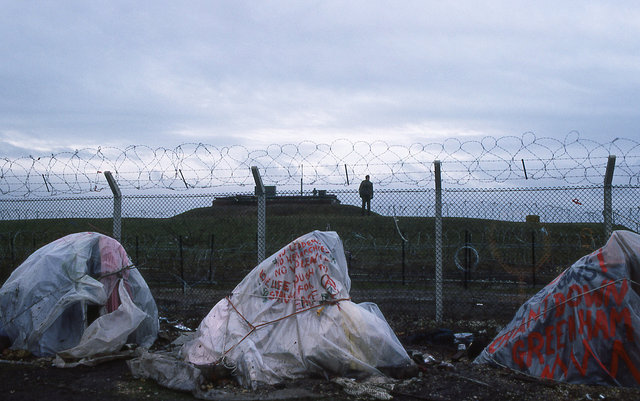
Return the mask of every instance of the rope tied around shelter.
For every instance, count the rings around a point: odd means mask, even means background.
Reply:
[[[261,328],[284,320],[305,312],[307,312],[319,308],[323,308],[329,305],[335,305],[339,307],[339,303],[343,301],[350,301],[351,297],[323,301],[303,309],[301,309],[271,321],[254,324],[247,319],[236,307],[232,301],[230,296],[226,296],[225,298],[228,303],[249,327],[250,331],[245,335],[235,344],[227,350],[223,352],[222,356],[213,364],[218,365],[225,359],[227,355],[254,332]]]
[[[124,278],[122,274],[124,271],[136,269],[137,268],[134,264],[130,264],[119,269],[108,273],[102,274],[98,277],[95,279],[100,280],[110,276],[117,275],[119,279],[120,278]]]

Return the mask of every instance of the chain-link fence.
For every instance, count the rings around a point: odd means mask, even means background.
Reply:
[[[442,280],[437,280],[436,193],[433,189],[376,189],[371,215],[362,215],[358,192],[354,189],[268,192],[266,199],[265,234],[265,255],[271,255],[297,237],[313,230],[335,230],[342,239],[348,260],[354,301],[375,301],[387,315],[400,313],[417,317],[436,317],[436,286],[441,285],[442,316],[446,319],[509,319],[520,304],[580,257],[602,247],[608,238],[603,220],[604,186],[529,188],[442,189],[442,218]],[[258,202],[254,193],[222,193],[163,195],[122,195],[121,242],[151,287],[162,313],[173,315],[191,314],[202,317],[258,263]],[[113,198],[108,196],[71,198],[27,200],[16,199],[0,200],[0,271],[3,280],[35,249],[71,232],[92,231],[113,235]],[[613,229],[638,230],[640,210],[640,186],[613,187]]]
[[[509,319],[522,302],[579,258],[604,245],[612,229],[640,230],[640,142],[618,137],[605,144],[583,139],[571,132],[564,139],[538,138],[527,132],[520,137],[486,138],[462,141],[455,138],[436,143],[403,146],[342,140],[320,145],[309,141],[251,149],[240,146],[220,147],[203,144],[184,144],[172,149],[129,146],[123,149],[111,148],[84,149],[47,155],[0,159],[0,278],[4,279],[36,249],[66,234],[83,231],[101,232],[119,239],[150,285],[163,313],[202,316],[264,257],[269,256],[299,236],[314,230],[336,230],[345,245],[354,301],[375,301],[389,317],[397,314],[438,319]],[[370,173],[375,189],[371,215],[362,215],[357,182]]]

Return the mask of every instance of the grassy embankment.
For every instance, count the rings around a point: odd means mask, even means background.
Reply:
[[[224,206],[194,209],[171,218],[155,219],[122,219],[122,242],[133,261],[153,279],[170,282],[179,277],[188,282],[235,282],[256,265],[256,233],[257,222],[255,206]],[[269,205],[267,209],[266,236],[266,256],[272,254],[298,236],[314,230],[331,230],[339,233],[349,257],[351,275],[377,284],[404,281],[405,285],[413,285],[419,278],[432,277],[435,264],[434,217],[400,217],[397,225],[392,217],[376,215],[361,216],[359,207],[344,205]],[[530,280],[534,257],[540,281],[545,278],[545,272],[553,277],[562,268],[604,244],[602,224],[569,223],[536,224],[465,218],[445,218],[443,222],[443,259],[446,279],[458,280],[463,276],[454,261],[464,265],[466,256],[458,250],[467,242],[478,251],[479,261],[469,279]],[[112,235],[112,221],[107,219],[40,220],[0,221],[0,275],[4,278],[33,251],[45,244],[72,232],[91,231]],[[407,240],[403,247],[398,228]],[[470,254],[469,263],[473,264],[476,255]]]

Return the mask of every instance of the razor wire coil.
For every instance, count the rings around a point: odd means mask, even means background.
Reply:
[[[616,155],[615,179],[623,184],[636,185],[640,183],[640,141],[617,138],[605,143],[580,138],[578,133],[570,133],[562,140],[526,133],[521,136],[487,137],[477,140],[447,139],[440,143],[393,145],[381,141],[367,142],[342,139],[326,144],[305,141],[295,144],[269,145],[261,149],[252,149],[239,145],[220,147],[199,143],[185,143],[172,149],[133,145],[122,148],[89,148],[46,155],[11,158],[0,157],[0,195],[15,197],[38,197],[108,192],[108,186],[103,176],[104,170],[113,172],[121,189],[136,191],[152,191],[159,190],[180,191],[229,187],[253,187],[254,183],[250,171],[251,166],[258,166],[265,183],[291,189],[298,185],[340,187],[356,184],[365,174],[372,174],[378,187],[431,187],[434,179],[434,160],[442,162],[442,179],[444,184],[451,186],[502,184],[525,181],[529,184],[553,182],[574,185],[601,184],[609,155]]]

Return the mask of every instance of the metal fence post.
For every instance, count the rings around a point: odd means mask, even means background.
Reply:
[[[612,182],[615,165],[616,155],[609,155],[606,170],[604,181],[604,205],[603,214],[604,224],[605,242],[611,236],[612,230],[613,210],[612,212]]]
[[[251,169],[256,186],[255,187],[255,193],[257,197],[257,257],[258,263],[262,262],[265,258],[266,222],[266,192],[257,166],[252,166]]]
[[[182,235],[179,235],[178,238],[179,257],[180,273],[180,278],[183,284],[183,295],[184,294],[186,290],[186,286],[184,284],[185,283],[184,266],[183,239]]]
[[[531,234],[531,249],[532,271],[532,287],[536,287],[536,239],[535,230],[532,229]]]
[[[464,288],[468,290],[468,282],[470,279],[470,271],[471,267],[470,262],[470,233],[468,229],[465,232],[465,265],[464,263],[465,268],[463,272],[463,276]]]
[[[436,307],[436,321],[441,323],[442,319],[443,300],[442,299],[443,274],[442,237],[442,199],[441,176],[441,164],[439,160],[434,161],[435,173],[435,271],[436,291],[435,295]]]
[[[209,261],[209,265],[208,280],[210,283],[213,279],[213,263],[215,247],[214,248],[215,240],[215,235],[212,233],[210,237]]]
[[[112,192],[114,197],[113,214],[113,237],[119,242],[121,242],[121,211],[122,197],[121,192],[117,183],[113,177],[110,171],[105,171],[104,174],[107,180]]]

